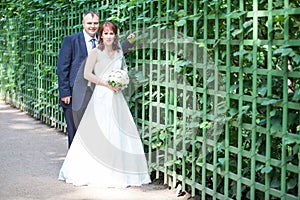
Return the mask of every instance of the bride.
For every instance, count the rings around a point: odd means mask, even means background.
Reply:
[[[96,84],[93,94],[78,128],[73,142],[69,150],[59,173],[59,179],[75,185],[85,185],[94,184],[106,187],[117,187],[138,186],[152,182],[149,176],[147,163],[140,137],[127,104],[121,91],[121,86],[114,86],[108,84],[108,80],[113,70],[123,69],[123,53],[118,43],[117,26],[111,22],[105,22],[100,26],[99,33],[99,43],[98,48],[93,49],[88,56],[85,67],[84,75],[85,79]]]

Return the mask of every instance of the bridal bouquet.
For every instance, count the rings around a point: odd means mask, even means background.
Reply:
[[[127,72],[123,70],[119,69],[115,69],[117,70],[111,70],[113,71],[109,74],[108,79],[108,84],[112,85],[110,86],[118,87],[118,86],[122,87],[126,86],[129,82],[129,78]]]

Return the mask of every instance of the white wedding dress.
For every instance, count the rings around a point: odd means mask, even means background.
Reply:
[[[71,146],[69,150],[59,173],[59,179],[75,185],[99,185],[105,187],[116,187],[139,186],[143,184],[147,184],[151,182],[149,176],[147,163],[139,134],[126,101],[122,93],[114,94],[111,90],[104,86],[96,85],[94,92],[79,126]],[[121,68],[123,55],[121,51],[115,53],[113,60],[103,51],[103,52],[98,49],[93,49],[87,59],[86,68],[89,74],[89,81],[96,82],[99,78],[107,80],[109,74],[112,70]]]

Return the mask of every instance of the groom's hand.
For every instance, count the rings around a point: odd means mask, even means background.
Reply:
[[[66,96],[68,97],[62,97],[61,100],[66,104],[70,104],[71,100],[71,96]]]
[[[135,34],[131,33],[133,34],[129,34],[127,37],[127,40],[131,43],[133,43],[135,40]]]

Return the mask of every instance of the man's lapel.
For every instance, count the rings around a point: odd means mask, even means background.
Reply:
[[[80,52],[81,50],[85,58],[86,57],[87,57],[88,54],[86,45],[84,35],[82,31],[80,35],[79,33],[79,46]]]

